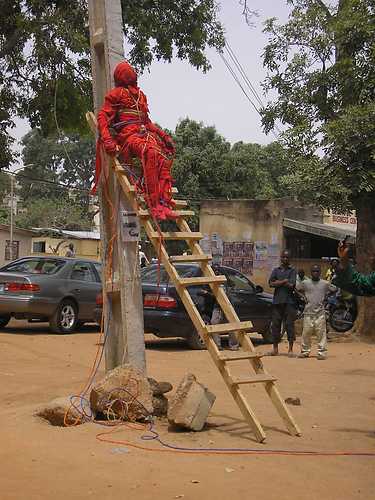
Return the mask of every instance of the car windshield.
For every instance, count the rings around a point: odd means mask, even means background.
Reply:
[[[157,266],[156,267],[148,268],[143,268],[141,274],[141,278],[142,282],[151,283],[166,283],[169,281],[169,277],[167,273],[164,268],[165,267],[159,266],[161,267]]]
[[[163,265],[159,266],[142,268],[141,275],[142,282],[151,283],[169,283],[169,277]],[[194,276],[201,275],[201,271],[195,266],[183,265],[175,265],[176,269],[178,273],[181,278],[185,278]]]
[[[14,262],[3,267],[0,271],[5,272],[23,273],[32,274],[55,274],[66,264],[66,260],[56,259],[47,259],[33,258]]]

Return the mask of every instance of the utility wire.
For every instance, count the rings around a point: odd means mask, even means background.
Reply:
[[[226,58],[222,52],[219,52],[219,54],[233,78],[236,82],[245,96],[252,106],[260,116],[262,116],[260,111],[247,92],[242,84],[241,84],[239,76],[236,73],[236,69],[244,81],[246,87],[248,88],[255,98],[262,109],[264,105],[258,93],[248,77],[243,67],[228,42],[226,42],[225,48],[231,60],[235,67],[235,70],[231,64]],[[277,141],[278,139],[277,135],[272,129],[272,133]],[[281,131],[275,124],[275,128],[280,135]]]
[[[249,102],[258,114],[260,115],[260,112],[257,107],[252,100],[242,85],[238,77],[233,69],[230,64],[225,57],[222,52],[219,52],[219,54],[224,63],[234,79],[242,91]]]
[[[261,107],[264,107],[264,102],[263,104],[262,100],[257,91],[249,79],[243,67],[239,61],[233,50],[230,45],[227,41],[225,47],[230,57],[236,66],[243,78],[247,84],[253,95],[258,102]]]

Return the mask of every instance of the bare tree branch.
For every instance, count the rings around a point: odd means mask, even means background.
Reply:
[[[251,19],[258,16],[258,12],[254,10],[251,10],[248,6],[248,1],[246,0],[240,0],[239,3],[243,8],[242,14],[245,18],[246,23],[250,26],[254,26],[254,24]]]
[[[330,10],[329,11],[329,7],[325,4],[323,0],[315,0],[315,1],[322,9],[325,13],[326,13],[327,17],[332,18],[333,16]]]

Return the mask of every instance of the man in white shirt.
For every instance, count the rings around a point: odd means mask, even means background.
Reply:
[[[316,334],[318,343],[317,350],[317,360],[325,360],[327,356],[327,336],[326,332],[325,301],[326,297],[329,292],[334,292],[338,289],[327,281],[320,278],[321,272],[320,266],[314,265],[311,269],[311,278],[303,281],[297,284],[297,291],[302,292],[306,299],[306,305],[304,311],[304,318],[301,351],[298,358],[305,358],[309,357],[311,350],[311,338],[314,333]]]

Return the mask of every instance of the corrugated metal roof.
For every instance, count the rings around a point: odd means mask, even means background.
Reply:
[[[34,231],[41,232],[50,232],[55,234],[60,237],[76,239],[83,239],[100,240],[100,232],[96,231],[76,231],[62,230],[54,228],[33,228]]]
[[[353,228],[345,227],[342,228],[338,226],[328,224],[324,224],[313,222],[289,219],[284,217],[283,222],[283,226],[288,228],[315,235],[332,239],[339,241],[345,238],[345,236],[349,236],[349,242],[354,244],[356,240],[356,232]]]

